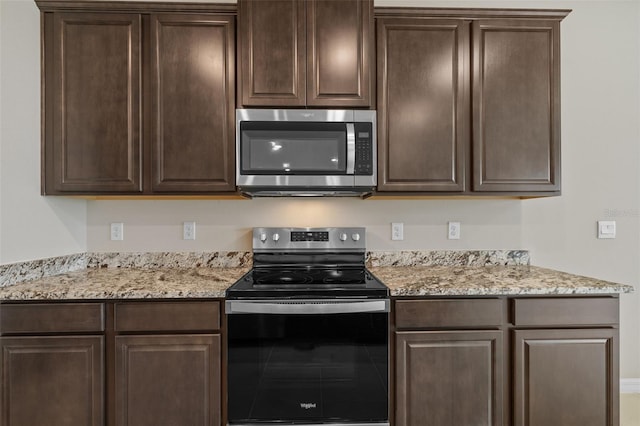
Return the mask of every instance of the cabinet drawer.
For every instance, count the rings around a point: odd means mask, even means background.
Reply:
[[[566,298],[525,298],[512,300],[513,325],[518,326],[537,326],[600,325],[614,325],[619,323],[619,302],[617,298],[607,297],[588,297]]]
[[[0,305],[0,333],[2,334],[68,332],[104,332],[104,305],[100,303],[44,303],[42,304],[12,304]]]
[[[408,328],[468,327],[496,327],[502,325],[504,321],[504,300],[498,299],[441,299],[436,300],[398,300],[395,304],[395,317],[397,329]]]
[[[220,330],[220,307],[218,301],[208,301],[206,302],[151,302],[117,303],[115,307],[115,331],[203,331]]]

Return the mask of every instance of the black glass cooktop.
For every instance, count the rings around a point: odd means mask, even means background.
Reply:
[[[388,296],[388,289],[374,276],[365,268],[290,267],[279,269],[267,268],[263,269],[255,268],[250,271],[226,291],[226,298],[283,298],[370,297],[375,298]]]

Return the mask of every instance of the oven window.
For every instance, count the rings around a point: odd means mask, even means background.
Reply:
[[[241,124],[241,144],[242,168],[244,174],[346,174],[346,125],[339,123],[308,123],[274,122],[250,122]]]
[[[388,417],[387,399],[388,354],[387,343],[388,315],[384,313],[360,313],[327,315],[282,315],[238,314],[228,315],[228,391],[229,423],[296,421],[303,422],[365,422],[386,421]]]

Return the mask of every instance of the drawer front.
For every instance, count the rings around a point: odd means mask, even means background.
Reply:
[[[194,302],[146,302],[116,303],[115,308],[115,331],[212,331],[220,329],[220,306],[218,301],[209,301],[203,302],[198,301]]]
[[[100,303],[43,303],[41,304],[6,304],[0,305],[0,334],[39,333],[92,332],[104,332],[104,305]]]
[[[504,321],[505,301],[501,299],[437,299],[433,300],[396,300],[395,306],[396,329],[438,328],[445,327],[497,327],[502,325]]]
[[[517,298],[512,300],[513,324],[517,326],[565,326],[574,325],[578,326],[589,325],[615,325],[619,323],[619,298],[607,297],[585,297],[567,298],[559,297],[557,298]]]

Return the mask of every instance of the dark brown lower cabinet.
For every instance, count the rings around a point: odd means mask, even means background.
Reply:
[[[392,423],[396,426],[619,426],[619,344],[618,340],[619,304],[617,295],[578,296],[419,298],[395,298],[391,318],[391,344]],[[225,331],[220,298],[214,300],[148,301],[0,303],[0,425],[5,426],[148,426],[221,426],[224,416],[224,368],[222,357]]]
[[[502,376],[503,364],[502,360],[503,346],[502,331],[417,331],[396,333],[396,426],[447,426],[486,425],[497,426],[502,424]]]
[[[574,426],[610,426],[619,424],[617,367],[618,351],[618,329],[555,329],[551,330],[514,330],[515,357],[514,362],[514,426],[546,426],[551,425]]]
[[[618,340],[619,300],[614,294],[588,296],[549,296],[430,298],[395,298],[392,318],[395,344],[392,354],[395,364],[393,371],[395,426],[475,426],[479,425],[550,426],[619,426],[619,344]]]
[[[37,425],[58,426],[74,426],[78,425],[99,426],[104,425],[104,338],[100,336],[38,336],[34,337],[0,337],[2,380],[0,406],[0,424],[7,426],[33,426]]]
[[[159,426],[163,425],[220,426],[220,358],[221,346],[220,335],[172,335],[130,336],[116,336],[115,380],[115,392],[116,426]]]
[[[109,373],[113,386],[113,402],[110,406],[113,411],[113,421],[109,425],[124,426],[220,426],[222,419],[222,383],[220,302],[216,300],[188,300],[176,301],[158,300],[117,302],[113,306],[114,329],[113,370]]]

